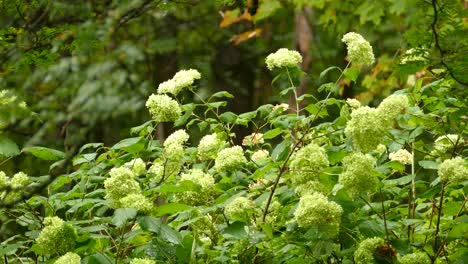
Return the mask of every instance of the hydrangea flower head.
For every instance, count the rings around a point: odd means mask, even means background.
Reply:
[[[237,197],[228,204],[226,205],[224,209],[224,213],[227,218],[232,221],[236,221],[237,220],[246,222],[249,218],[249,217],[252,213],[254,208],[252,203],[248,198],[242,197]]]
[[[147,212],[151,209],[152,205],[150,201],[143,194],[139,193],[133,193],[121,198],[118,202],[118,207],[121,208],[134,208],[138,210],[138,211]]]
[[[140,158],[136,158],[138,159],[134,159],[124,164],[124,167],[126,167],[132,170],[132,172],[136,175],[134,176],[139,176],[144,174],[146,170],[146,165],[144,161]]]
[[[17,188],[25,186],[29,184],[30,182],[30,178],[23,172],[18,172],[10,179],[10,183],[12,188]]]
[[[385,245],[385,241],[381,238],[376,237],[372,238],[368,238],[362,241],[359,245],[357,249],[354,254],[354,259],[356,264],[369,264],[378,263],[374,256],[378,248],[379,248]]]
[[[73,251],[74,247],[75,247],[76,231],[73,227],[58,217],[46,217],[43,222],[45,226],[39,235],[36,239],[37,245],[41,248],[49,255],[62,255],[70,251]]]
[[[217,157],[215,160],[215,164],[214,168],[219,172],[226,171],[231,171],[235,170],[239,168],[244,164],[248,162],[244,155],[242,148],[239,146],[235,146],[233,147],[224,149],[219,152]]]
[[[267,150],[261,149],[254,152],[251,157],[251,160],[255,162],[259,162],[263,160],[267,160],[269,156],[269,152]]]
[[[412,163],[412,154],[405,149],[401,149],[396,152],[393,152],[389,154],[389,156],[390,160],[395,161],[397,161],[403,164],[407,165]]]
[[[351,112],[351,120],[349,120],[345,129],[345,135],[352,139],[353,145],[356,151],[369,152],[375,149],[381,142],[385,134],[385,127],[383,121],[379,112],[377,109],[366,106],[363,106]]]
[[[146,106],[155,121],[160,122],[168,122],[177,120],[181,115],[182,111],[180,106],[175,100],[164,94],[163,95],[159,95],[152,94],[146,102]]]
[[[372,47],[367,40],[366,40],[359,34],[354,32],[350,32],[343,35],[342,41],[347,45],[348,55],[348,60],[354,63],[358,64],[369,65],[374,64],[375,60]]]
[[[375,188],[378,183],[378,178],[373,173],[374,168],[376,162],[374,158],[369,155],[364,154],[359,152],[355,152],[343,158],[343,172],[339,176],[339,183],[343,185],[347,190],[350,195],[354,197],[358,196],[362,193]]]
[[[133,259],[130,263],[131,264],[155,264],[157,263],[153,260],[146,258],[137,258]]]
[[[190,70],[181,70],[175,74],[173,78],[160,84],[158,88],[158,93],[161,94],[165,93],[169,93],[175,96],[184,88],[189,86],[193,84],[195,80],[200,79],[201,75],[198,71],[193,69],[188,69]]]
[[[427,61],[427,57],[429,56],[429,52],[426,49],[422,48],[411,48],[406,51],[403,57],[400,62],[400,64],[406,64],[409,62],[422,62]]]
[[[403,264],[430,264],[431,262],[431,260],[426,253],[422,252],[417,252],[415,253],[409,254],[399,257],[398,258],[398,263]]]
[[[111,199],[117,201],[126,196],[130,194],[140,193],[141,191],[139,184],[135,179],[134,173],[129,169],[125,167],[120,167],[118,168],[113,168],[109,173],[110,177],[104,181],[104,185],[106,193],[106,199]]]
[[[361,102],[354,98],[348,98],[346,101],[346,103],[350,106],[351,106],[352,109],[359,109],[357,108],[361,107]]]
[[[314,143],[311,143],[299,149],[296,153],[294,153],[291,159],[290,166],[293,184],[301,184],[313,180],[315,176],[319,174],[321,171],[329,166],[329,161],[325,149],[321,147]]]
[[[266,61],[265,61],[269,70],[273,70],[273,68],[295,67],[297,66],[297,64],[302,62],[302,57],[299,52],[293,50],[289,50],[285,48],[282,48],[278,50],[278,51],[267,56]]]
[[[409,108],[409,104],[408,99],[406,95],[391,95],[383,100],[380,104],[377,109],[380,114],[381,119],[387,124],[391,124],[392,121],[400,114],[404,112]]]
[[[78,254],[71,252],[69,252],[59,258],[53,263],[55,264],[81,264],[81,258]]]
[[[452,184],[456,184],[461,183],[468,180],[468,169],[466,165],[466,161],[460,157],[455,157],[457,158],[448,159],[444,161],[439,165],[438,172],[439,177],[441,182]]]
[[[205,173],[199,169],[193,169],[187,173],[181,173],[181,181],[190,181],[199,186],[201,191],[197,192],[189,191],[182,193],[176,195],[176,199],[188,204],[195,205],[201,203],[206,202],[214,186],[214,179],[212,175]]]
[[[189,137],[185,130],[181,129],[180,129],[170,134],[164,142],[164,144],[163,144],[165,148],[169,148],[174,145],[182,145],[188,141]]]
[[[1,191],[9,185],[9,179],[3,171],[0,171],[0,194],[1,192]]]
[[[314,193],[317,193],[326,194],[326,189],[324,185],[318,181],[314,181],[316,180],[312,181],[309,181],[305,183],[298,185],[295,189],[295,193],[299,196],[301,197],[306,195],[310,195]]]
[[[200,160],[206,160],[215,159],[217,155],[217,152],[220,147],[222,147],[223,143],[218,137],[216,133],[212,133],[214,134],[206,135],[201,139],[197,148],[197,155]]]
[[[294,217],[299,227],[306,228],[317,227],[321,231],[331,236],[335,236],[339,232],[339,228],[341,221],[341,216],[343,213],[342,207],[337,203],[330,201],[321,193],[315,193],[302,196],[294,213]]]

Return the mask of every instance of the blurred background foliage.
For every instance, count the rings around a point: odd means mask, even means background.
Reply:
[[[21,148],[29,146],[46,146],[73,153],[87,142],[102,142],[109,145],[130,134],[130,128],[139,125],[150,118],[144,105],[148,96],[156,90],[158,84],[170,78],[180,69],[197,68],[202,74],[200,94],[207,96],[216,90],[226,90],[235,95],[235,103],[230,103],[231,111],[237,113],[246,112],[266,103],[274,103],[288,100],[278,96],[278,84],[270,84],[273,77],[264,64],[265,56],[283,46],[300,51],[304,59],[301,68],[308,74],[301,79],[300,93],[310,92],[321,98],[317,90],[320,85],[336,78],[339,72],[330,71],[326,77],[320,79],[318,74],[330,65],[345,66],[345,45],[339,41],[344,33],[354,31],[363,35],[373,45],[377,63],[371,68],[365,68],[356,83],[346,79],[339,83],[339,93],[343,98],[356,97],[365,104],[375,105],[394,90],[430,82],[441,77],[446,77],[458,85],[459,93],[463,93],[468,81],[467,9],[468,4],[466,0],[250,0],[218,0],[214,1],[188,0],[171,1],[159,0],[2,0],[0,6],[0,90],[7,90],[13,100],[0,102],[0,131],[2,138],[14,141]],[[3,171],[23,171],[35,175],[47,172],[48,168],[27,157],[19,156],[12,160],[0,160]],[[412,58],[404,53],[413,48]],[[28,108],[20,107],[23,100]],[[186,102],[197,99],[185,97]],[[167,134],[162,128],[160,136]]]

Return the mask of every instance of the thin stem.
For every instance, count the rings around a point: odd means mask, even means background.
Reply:
[[[299,109],[299,104],[297,98],[298,98],[297,96],[296,89],[293,89],[293,93],[295,98],[296,110],[297,116],[299,116],[300,108]],[[290,75],[288,67],[286,67],[286,70],[287,74],[291,87],[297,88],[294,84]]]
[[[381,196],[381,203],[383,212],[383,216],[384,224],[386,235],[386,242],[388,243],[389,241],[388,228],[386,220],[386,216],[384,202],[384,196],[382,192],[381,188],[379,188]]]
[[[412,151],[411,158],[412,156],[411,163],[411,167],[412,183],[411,181],[412,187],[412,193],[410,201],[411,219],[415,219],[416,199],[416,194],[415,177],[415,173],[414,154],[414,141],[412,144]],[[410,228],[410,238],[409,236],[410,241],[414,242],[414,225],[412,225],[408,228]]]
[[[437,220],[435,234],[434,242],[433,247],[434,251],[436,250],[437,246],[438,238],[440,230],[440,222],[442,210],[444,194],[445,192],[445,183],[442,183],[442,186],[438,210]]]

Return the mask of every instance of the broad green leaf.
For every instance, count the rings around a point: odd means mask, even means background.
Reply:
[[[288,88],[281,90],[279,94],[281,96],[283,96],[287,94],[291,91],[295,90],[297,88],[295,87],[288,87]]]
[[[185,204],[175,203],[166,203],[168,204],[164,204],[158,207],[157,210],[156,216],[162,216],[168,214],[173,214],[187,210],[191,208],[191,206]]]
[[[448,202],[443,204],[442,211],[442,213],[446,216],[456,216],[459,212],[463,212],[463,208],[461,208],[462,204],[462,202],[454,201],[450,201]]]
[[[23,147],[22,152],[27,153],[29,153],[38,158],[44,160],[54,161],[57,160],[64,159],[66,156],[64,152],[57,150],[48,148],[35,146],[36,147],[30,147],[24,148]]]
[[[105,254],[100,252],[97,252],[97,253],[91,256],[87,259],[86,263],[91,264],[114,264],[115,262],[112,258]]]
[[[209,106],[207,107],[216,108],[223,107],[227,105],[227,102],[225,101],[221,101],[217,102],[213,102],[206,104]]]
[[[136,153],[144,149],[145,145],[145,142],[142,137],[134,137],[132,138],[128,138],[121,141],[112,146],[112,149],[119,150],[123,150],[132,153]]]
[[[285,159],[288,154],[290,150],[290,144],[289,140],[284,140],[276,146],[273,150],[272,154],[271,155],[274,160],[277,161]]]
[[[254,23],[255,23],[271,16],[274,15],[275,12],[282,7],[281,3],[277,0],[270,0],[266,1],[262,1],[254,17],[253,18]]]
[[[98,148],[104,145],[103,143],[89,143],[84,145],[80,148],[79,153],[80,154],[85,150],[91,148]]]
[[[125,224],[135,218],[137,214],[137,209],[133,208],[119,208],[115,210],[114,215],[112,219],[112,224],[113,224],[118,227],[119,227]]]
[[[211,97],[220,98],[235,98],[233,97],[235,96],[230,93],[226,91],[222,91],[214,93]]]
[[[332,66],[328,68],[321,72],[319,76],[319,79],[322,80],[329,71],[336,69],[340,71],[341,73],[342,71],[339,67],[335,66]]]
[[[383,182],[385,186],[401,185],[405,185],[412,181],[414,175],[406,175],[408,176],[404,176],[397,179],[385,180],[381,181]]]
[[[138,126],[134,127],[133,126],[130,130],[130,134],[133,135],[138,135],[136,134],[143,135],[141,134],[145,135],[148,131],[149,133],[151,129],[148,130],[149,127],[153,128],[151,126],[151,125],[153,122],[153,120],[150,120]]]
[[[20,151],[16,143],[8,138],[3,136],[0,136],[0,156],[10,157],[18,155],[20,152]]]
[[[174,122],[174,126],[180,126],[185,124],[192,115],[192,114],[196,107],[196,104],[191,103],[182,106],[182,109],[184,113],[181,117]]]
[[[448,236],[449,238],[454,239],[462,238],[466,239],[466,234],[468,234],[468,223],[464,222],[462,222],[456,224],[449,233]]]
[[[439,165],[440,164],[435,161],[429,160],[420,160],[418,163],[420,166],[426,169],[428,169],[437,170]]]
[[[84,154],[77,156],[73,158],[73,165],[75,166],[80,164],[87,163],[92,161],[96,158],[97,154],[98,153],[87,153],[89,154]]]
[[[224,231],[224,236],[226,237],[230,237],[238,239],[246,238],[247,234],[244,228],[245,227],[245,223],[237,221],[228,226]]]
[[[179,184],[175,185],[165,184],[161,186],[158,188],[154,189],[155,192],[162,193],[177,193],[189,191],[199,191],[199,186],[190,181],[181,181]]]
[[[148,216],[143,216],[145,217],[139,217],[137,221],[143,230],[158,234],[162,238],[165,240],[174,244],[180,244],[182,240],[180,233],[176,231],[169,226],[165,224],[162,223],[160,219]]]
[[[358,77],[360,72],[359,68],[357,68],[351,67],[353,68],[348,68],[344,71],[344,75],[348,78],[354,82],[356,81]]]
[[[237,115],[232,112],[225,112],[219,116],[219,118],[222,122],[227,123],[234,123],[236,121],[237,117]]]
[[[271,139],[276,137],[282,133],[283,131],[284,130],[280,128],[276,128],[271,130],[270,130],[266,132],[263,136],[264,139]]]
[[[319,92],[325,91],[335,93],[339,91],[339,87],[332,82],[328,83],[326,83],[321,85],[317,90]]]

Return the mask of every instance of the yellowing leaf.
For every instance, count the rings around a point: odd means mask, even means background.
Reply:
[[[248,40],[255,37],[259,36],[262,30],[260,29],[254,29],[256,30],[247,31],[237,35],[234,36],[229,40],[237,45],[244,41]]]

